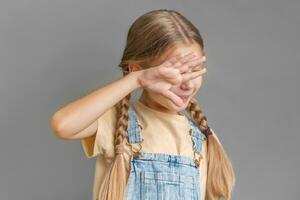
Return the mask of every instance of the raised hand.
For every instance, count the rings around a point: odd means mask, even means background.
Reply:
[[[183,103],[181,98],[169,90],[173,85],[177,85],[184,81],[194,79],[206,73],[207,69],[202,66],[206,61],[205,55],[201,58],[194,55],[192,51],[189,54],[183,55],[179,54],[166,60],[160,65],[143,70],[141,74],[138,79],[140,85],[146,89],[151,90],[158,93],[163,95],[171,100],[179,106]]]

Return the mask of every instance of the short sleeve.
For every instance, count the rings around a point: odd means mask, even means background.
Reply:
[[[117,116],[117,112],[116,105],[114,105],[107,110],[97,119],[98,123],[98,125],[96,133],[89,137],[82,139],[81,138],[81,143],[84,153],[87,158],[92,158],[97,156],[100,154],[105,154],[108,156],[113,155],[114,147],[113,142],[114,144],[113,137],[114,133],[116,129]]]

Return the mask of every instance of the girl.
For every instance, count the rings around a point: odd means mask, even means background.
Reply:
[[[186,18],[174,10],[161,9],[147,12],[136,20],[130,28],[127,37],[127,43],[119,66],[123,73],[123,78],[112,82],[93,92],[65,106],[56,112],[52,118],[52,128],[59,137],[65,139],[80,139],[85,153],[88,158],[97,156],[93,192],[93,200],[153,200],[157,199],[172,200],[178,199],[191,200],[213,200],[221,198],[231,199],[235,178],[231,163],[215,133],[208,125],[208,122],[195,97],[201,86],[203,75],[208,69],[204,68],[205,58],[203,39],[196,27]],[[139,88],[144,88],[140,97],[137,101],[130,101],[131,93]],[[183,113],[184,109],[188,114]]]

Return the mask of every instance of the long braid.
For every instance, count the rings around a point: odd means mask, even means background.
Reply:
[[[199,31],[187,18],[175,10],[160,9],[148,12],[136,19],[129,29],[125,48],[119,66],[122,69],[124,77],[128,72],[128,64],[139,64],[144,68],[148,68],[152,66],[152,60],[158,59],[162,53],[179,43],[187,44],[196,43],[204,50],[204,43]],[[232,189],[234,184],[234,176],[231,164],[220,143],[218,143],[216,137],[213,137],[213,132],[207,124],[207,120],[203,113],[199,107],[196,100],[192,100],[187,109],[190,113],[192,117],[197,123],[201,131],[207,136],[208,154],[208,179],[206,200],[214,200],[218,197],[223,196],[230,198]],[[123,200],[125,184],[125,169],[123,159],[123,150],[122,145],[128,124],[128,111],[130,95],[128,95],[117,104],[118,116],[116,116],[118,120],[116,133],[114,139],[116,154],[117,155],[111,168],[103,183],[104,192],[99,191],[99,195],[104,194],[102,200]]]
[[[200,129],[206,136],[207,137],[212,134],[211,130],[210,130],[207,122],[207,118],[206,117],[202,111],[199,107],[196,99],[194,98],[192,99],[191,99],[186,109],[194,120],[196,121]]]
[[[205,200],[217,200],[222,197],[226,198],[227,200],[231,199],[232,194],[232,190],[235,184],[235,180],[233,168],[230,161],[221,144],[215,136],[213,132],[208,125],[207,119],[200,107],[196,99],[194,97],[189,103],[186,109],[197,124],[200,130],[206,135],[207,139],[207,160],[208,164],[207,169],[208,170],[207,177],[206,189]]]
[[[114,137],[115,152],[115,156],[113,162],[110,167],[109,171],[105,178],[102,189],[102,191],[99,191],[99,200],[125,200],[125,191],[127,182],[126,171],[125,161],[124,154],[125,151],[124,146],[124,138],[128,135],[127,130],[128,124],[129,114],[128,110],[130,105],[130,100],[131,94],[129,94],[117,103],[117,128]],[[127,75],[126,71],[123,71],[123,76]]]

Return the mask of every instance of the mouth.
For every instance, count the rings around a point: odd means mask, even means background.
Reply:
[[[177,95],[183,100],[181,101],[185,102],[189,99],[190,95]]]

